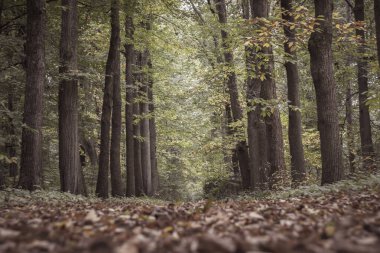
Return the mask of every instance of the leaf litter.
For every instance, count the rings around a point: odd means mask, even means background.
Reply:
[[[257,253],[262,252],[285,253],[291,252],[320,253],[338,252],[343,253],[370,253],[380,252],[380,192],[378,188],[370,188],[359,191],[348,190],[315,196],[281,199],[205,201],[181,203],[151,203],[147,201],[57,201],[8,201],[0,205],[0,252],[12,253],[17,252],[59,252],[164,253],[170,252],[187,253]]]

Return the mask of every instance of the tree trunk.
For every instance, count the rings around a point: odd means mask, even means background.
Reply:
[[[248,106],[247,114],[248,122],[247,126],[249,154],[250,186],[254,190],[258,188],[260,184],[261,179],[260,174],[260,167],[261,161],[260,152],[260,148],[265,148],[260,145],[259,134],[259,125],[260,121],[259,114],[259,108],[257,104],[256,106],[254,100],[258,98],[261,90],[261,86],[257,79],[253,79],[254,69],[254,64],[255,52],[252,46],[246,46],[245,48],[247,77],[246,81],[247,85],[247,90],[246,94],[247,98],[247,108]],[[250,12],[250,5],[249,0],[245,0],[242,2],[243,18],[248,21],[251,17]]]
[[[113,96],[112,119],[112,131],[110,155],[111,188],[111,194],[115,197],[124,195],[121,175],[120,154],[121,128],[122,123],[121,118],[122,103],[121,99],[120,76],[120,20],[119,16],[120,4],[119,0],[112,0],[111,19],[111,23],[112,29],[111,33],[112,41],[110,47],[110,52],[112,49],[115,56],[114,62],[113,77]]]
[[[140,123],[141,129],[141,137],[142,141],[140,145],[141,145],[141,165],[143,174],[144,186],[144,191],[147,196],[150,196],[152,192],[152,176],[151,163],[150,150],[151,152],[150,145],[150,132],[148,114],[149,114],[148,87],[148,82],[146,70],[147,65],[148,61],[148,53],[146,49],[145,51],[141,53],[141,60],[140,89],[140,111],[141,119]]]
[[[355,171],[355,166],[354,162],[355,158],[354,147],[354,133],[352,127],[353,129],[352,123],[353,125],[352,108],[352,93],[351,84],[349,80],[347,91],[346,89],[346,123],[347,125],[346,129],[347,133],[346,132],[347,138],[347,143],[350,172],[352,175]]]
[[[316,92],[318,123],[318,128],[320,135],[322,163],[322,184],[333,183],[342,179],[343,175],[342,150],[339,129],[339,121],[336,85],[334,80],[332,46],[332,18],[333,4],[332,0],[314,0],[315,8],[315,17],[324,16],[324,20],[319,20],[315,27],[317,31],[313,32],[309,41],[309,47],[311,66],[311,73]]]
[[[150,156],[151,160],[152,180],[152,195],[156,194],[158,190],[159,186],[159,176],[158,169],[156,152],[157,148],[157,137],[155,117],[155,110],[153,90],[153,81],[152,74],[148,72],[149,84],[148,94],[149,108],[150,117],[149,120],[150,142]],[[148,62],[148,68],[151,72],[153,68],[152,63],[150,56],[149,55]]]
[[[135,51],[136,59],[134,74],[134,94],[133,109],[134,123],[133,127],[134,137],[134,162],[135,184],[135,191],[136,196],[141,196],[145,194],[144,189],[145,189],[144,184],[145,183],[144,178],[142,165],[141,161],[142,157],[141,152],[141,140],[140,142],[141,134],[141,119],[140,121],[141,114],[141,110],[139,102],[139,84],[141,79],[140,74],[141,76],[141,65],[142,67],[141,58],[142,53]]]
[[[77,0],[61,0],[62,10],[61,36],[60,47],[60,66],[59,71],[62,76],[59,86],[59,164],[61,183],[61,190],[67,192],[74,194],[85,194],[84,184],[80,165],[78,135],[78,94],[77,65],[77,41],[78,37],[77,16]]]
[[[233,119],[234,123],[243,120],[243,114],[242,109],[240,105],[239,98],[239,94],[238,90],[235,70],[233,70],[234,66],[234,59],[232,50],[229,44],[229,36],[227,31],[223,27],[221,30],[222,44],[225,63],[228,67],[227,80],[227,85],[228,91],[230,98],[230,102]],[[249,159],[247,145],[245,139],[237,142],[236,150],[242,179],[242,185],[245,190],[250,187],[250,183]],[[225,0],[215,0],[217,14],[218,14],[219,22],[222,26],[227,24],[227,16]]]
[[[133,118],[134,110],[134,96],[133,67],[135,63],[134,47],[133,42],[133,34],[134,30],[133,25],[133,20],[131,16],[126,16],[126,29],[127,41],[125,45],[126,57],[126,98],[125,116],[126,126],[126,169],[127,179],[126,196],[134,196],[136,192],[135,179],[137,184],[138,182],[137,177],[135,178],[135,164],[134,160],[135,154],[134,150],[135,146],[134,135],[134,116]],[[131,15],[131,11],[127,9],[127,15]]]
[[[266,137],[267,157],[269,164],[269,170],[267,174],[269,178],[269,184],[270,188],[276,184],[279,178],[278,173],[283,173],[285,170],[284,148],[281,122],[279,110],[276,104],[271,114],[265,117],[266,131]],[[264,57],[268,57],[268,64],[263,66],[258,70],[260,74],[265,74],[265,79],[263,80],[255,77],[255,82],[259,83],[261,87],[260,95],[264,100],[271,101],[277,99],[275,81],[272,76],[274,69],[274,63],[272,47],[263,48],[260,52]],[[254,18],[269,18],[269,4],[267,0],[251,0],[251,8]],[[257,61],[263,60],[259,56],[256,60]]]
[[[367,94],[368,92],[368,63],[364,54],[366,53],[366,48],[365,31],[361,29],[356,29],[356,35],[360,38],[360,42],[358,48],[358,58],[357,62],[359,97],[359,120],[360,126],[361,148],[362,157],[364,162],[363,164],[366,168],[370,167],[373,163],[374,153],[374,149],[372,139],[372,135],[370,118],[369,107],[366,103],[368,98]],[[355,0],[354,14],[356,22],[365,22],[364,0]]]
[[[302,125],[300,108],[301,106],[299,95],[299,75],[298,66],[296,62],[297,58],[296,51],[290,46],[296,42],[294,29],[292,30],[289,25],[284,25],[284,32],[288,40],[284,43],[285,52],[291,59],[291,61],[286,61],[285,65],[287,77],[289,112],[289,122],[288,133],[291,161],[291,169],[292,181],[295,186],[304,180],[306,176],[305,166],[304,151],[302,141]],[[281,0],[281,5],[283,13],[282,18],[291,24],[294,23],[294,17],[292,14],[292,8],[294,4],[294,0]]]
[[[8,136],[7,151],[8,157],[13,158],[17,156],[16,149],[17,145],[17,141],[13,116],[10,116],[9,119],[8,132]],[[13,162],[8,165],[9,172],[9,176],[13,178],[15,184],[16,180],[16,179],[18,175],[18,166],[17,162]],[[8,104],[7,106],[10,113],[14,113],[15,109],[14,108],[14,92],[12,88],[10,88],[10,92],[8,94]]]
[[[45,76],[45,23],[46,19],[45,10],[45,0],[27,0],[27,30],[26,53],[26,80],[23,123],[25,124],[22,133],[21,164],[20,171],[19,186],[24,189],[33,190],[41,185],[41,181],[40,174],[42,170],[42,131],[41,133],[42,121],[43,95]]]
[[[376,29],[376,34],[377,50],[379,66],[380,66],[380,0],[374,0],[374,13]]]

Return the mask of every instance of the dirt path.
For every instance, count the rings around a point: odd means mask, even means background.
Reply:
[[[349,252],[362,253],[380,252],[380,194],[378,190],[365,190],[360,192],[341,192],[318,197],[295,198],[284,200],[202,202],[193,203],[156,205],[140,202],[103,202],[47,201],[27,203],[9,202],[0,204],[0,252],[111,252],[124,253],[151,252],[159,253],[176,252],[180,253],[193,252],[207,253],[282,252]]]

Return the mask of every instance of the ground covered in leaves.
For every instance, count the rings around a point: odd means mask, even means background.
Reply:
[[[268,199],[228,199],[221,201],[205,201],[185,203],[173,203],[138,200],[121,201],[117,200],[102,201],[68,197],[18,197],[14,194],[0,195],[3,199],[0,203],[0,252],[70,252],[161,253],[174,252],[182,253],[191,252],[208,253],[279,252],[283,253],[292,252],[349,252],[362,253],[380,252],[380,189],[378,184],[353,190],[345,189],[304,196]]]

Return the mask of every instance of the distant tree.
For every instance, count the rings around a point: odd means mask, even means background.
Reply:
[[[374,153],[374,149],[372,139],[372,134],[369,107],[366,103],[368,98],[368,62],[365,55],[367,50],[366,47],[366,37],[364,29],[356,29],[356,34],[360,39],[358,48],[357,73],[359,93],[359,119],[360,127],[361,147],[361,151],[364,162],[365,167],[371,166]],[[357,22],[365,22],[364,0],[355,0],[354,13],[356,23]]]
[[[59,70],[61,77],[59,88],[59,141],[59,166],[61,182],[61,190],[67,192],[74,194],[85,194],[85,189],[84,178],[81,169],[79,155],[78,128],[78,104],[77,51],[78,29],[77,0],[61,0],[62,10],[61,34],[60,49],[60,66]]]
[[[45,0],[27,0],[27,28],[26,51],[26,80],[24,104],[24,113],[23,122],[25,125],[22,132],[22,143],[21,162],[19,183],[19,187],[29,190],[33,190],[41,185],[42,159],[42,115],[43,97],[45,77],[45,24],[46,20],[45,11]]]
[[[135,156],[134,149],[135,151],[134,128],[134,119],[133,115],[134,111],[134,88],[133,73],[133,69],[135,62],[135,54],[133,42],[133,34],[134,30],[132,12],[129,4],[126,11],[127,14],[125,27],[127,40],[125,46],[126,68],[125,72],[126,86],[126,105],[125,110],[126,132],[126,171],[127,179],[126,196],[134,196],[136,193],[136,187],[135,180],[138,184],[135,174]]]
[[[316,92],[318,121],[318,129],[320,134],[322,165],[322,184],[333,183],[342,179],[343,174],[342,150],[339,129],[339,123],[336,85],[334,80],[332,46],[333,33],[332,24],[333,0],[314,0],[316,19],[323,15],[324,19],[318,19],[315,27],[316,31],[312,33],[309,43],[310,61],[311,74]]]
[[[221,29],[222,44],[224,59],[225,63],[228,68],[227,73],[227,88],[230,98],[230,103],[232,114],[233,121],[236,122],[243,120],[243,112],[239,100],[239,93],[237,85],[236,73],[234,69],[234,58],[232,50],[229,43],[230,38],[228,33],[225,28]],[[247,145],[245,140],[240,140],[236,147],[237,156],[239,163],[240,171],[242,179],[242,186],[246,189],[250,187],[250,182],[249,159],[248,150]],[[227,13],[225,0],[215,0],[215,7],[217,15],[218,15],[219,23],[224,26],[227,24]]]
[[[297,59],[297,54],[292,45],[295,45],[296,39],[294,29],[291,29],[291,24],[294,23],[293,6],[296,3],[292,0],[281,0],[282,14],[283,19],[289,23],[284,26],[284,32],[287,39],[284,45],[286,56],[291,58],[285,62],[285,66],[287,75],[288,99],[289,103],[289,122],[288,133],[291,162],[291,168],[292,182],[296,185],[306,178],[304,151],[302,141],[302,125],[300,107],[301,107],[299,91],[300,82],[298,66],[296,61]]]

